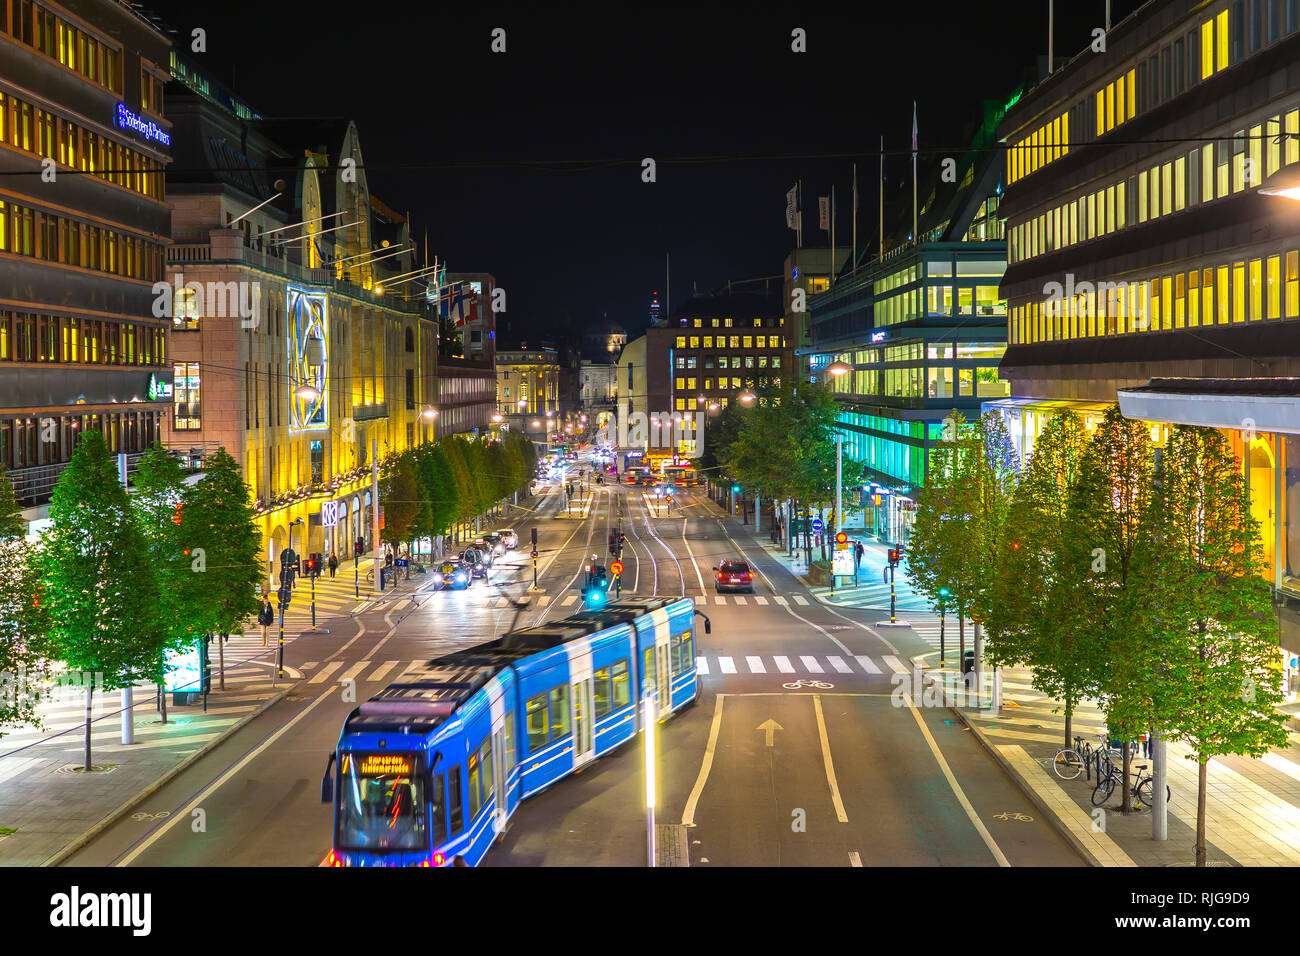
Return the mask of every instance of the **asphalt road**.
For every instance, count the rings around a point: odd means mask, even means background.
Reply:
[[[877,629],[879,614],[822,606],[698,489],[683,492],[668,513],[639,490],[606,484],[587,487],[591,502],[586,519],[563,517],[563,490],[552,486],[526,519],[512,518],[521,546],[498,561],[488,580],[462,592],[420,592],[332,622],[330,634],[299,636],[286,647],[286,663],[305,674],[288,696],[221,744],[68,860],[72,866],[134,865],[177,866],[317,865],[330,849],[331,808],[319,802],[319,782],[347,712],[415,664],[511,630],[577,610],[583,569],[594,553],[606,562],[608,534],[621,527],[627,537],[623,594],[704,596],[713,633],[698,637],[701,697],[660,729],[658,823],[687,826],[691,866],[1081,865],[1077,856],[946,709],[915,707],[895,692],[895,672],[927,647],[909,631]],[[524,802],[486,865],[644,865],[647,856],[640,741]],[[723,557],[743,556],[757,568],[755,595],[714,596],[711,570]],[[539,529],[539,595],[530,595],[529,529]]]

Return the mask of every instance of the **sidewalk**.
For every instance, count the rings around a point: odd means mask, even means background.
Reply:
[[[1003,670],[1003,705],[1000,715],[974,706],[951,706],[978,740],[1093,866],[1190,866],[1194,864],[1198,767],[1185,743],[1168,742],[1168,783],[1173,795],[1168,807],[1168,840],[1152,840],[1150,811],[1143,809],[1126,816],[1119,811],[1121,796],[1118,787],[1101,812],[1094,808],[1090,798],[1096,781],[1082,774],[1073,780],[1061,780],[1052,769],[1053,756],[1063,745],[1065,720],[1060,704],[1031,687],[1031,672],[1023,667]],[[1290,744],[1258,759],[1230,756],[1212,759],[1208,766],[1207,799],[1207,857],[1211,866],[1300,866],[1300,733],[1292,733]],[[1105,731],[1105,720],[1094,701],[1084,701],[1073,715],[1073,733],[1095,744]],[[926,674],[947,690],[951,704],[961,681],[954,667],[937,668],[937,652],[915,659],[926,664]],[[1138,756],[1132,763],[1150,767],[1151,761]]]
[[[136,743],[121,745],[121,691],[97,692],[92,699],[92,761],[97,770],[89,774],[81,772],[84,742],[84,691],[77,687],[38,708],[44,727],[11,730],[0,738],[0,866],[51,865],[72,852],[289,692],[295,682],[290,678],[273,685],[271,664],[255,662],[232,638],[227,646],[226,691],[218,691],[215,667],[205,713],[202,702],[176,708],[168,698],[168,724],[160,724],[154,685],[143,684],[134,689],[133,723]]]

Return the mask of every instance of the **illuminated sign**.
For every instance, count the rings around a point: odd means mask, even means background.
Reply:
[[[171,399],[173,395],[172,387],[172,383],[159,380],[156,375],[151,373],[149,377],[148,390],[147,392],[149,400],[154,400]]]
[[[200,651],[197,641],[193,646],[179,652],[171,649],[166,649],[165,681],[164,686],[165,692],[199,693],[204,691],[203,671]]]
[[[395,775],[408,776],[412,774],[414,762],[410,754],[388,753],[362,755],[359,759],[359,774],[369,776]]]
[[[887,337],[888,333],[885,331],[871,333],[870,340],[872,344],[878,343],[884,341]]]
[[[290,425],[293,430],[328,429],[329,367],[329,349],[326,294],[289,287],[287,308],[290,333],[288,340],[288,397],[290,405]],[[300,394],[309,386],[315,393]]]
[[[133,131],[146,139],[154,140],[165,146],[170,147],[171,141],[170,135],[155,123],[144,119],[131,112],[124,103],[119,103],[116,109],[116,126],[121,129]]]

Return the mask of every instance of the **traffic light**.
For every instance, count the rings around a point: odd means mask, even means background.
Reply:
[[[734,484],[731,489],[733,494],[741,494],[741,486],[737,484]]]
[[[584,602],[587,607],[594,608],[598,608],[603,606],[606,600],[606,595],[604,590],[598,586],[589,586],[584,594]]]
[[[888,552],[888,561],[891,566],[895,566],[899,563],[901,555],[900,549],[896,548],[891,548]]]

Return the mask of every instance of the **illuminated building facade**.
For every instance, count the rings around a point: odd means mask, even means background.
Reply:
[[[996,403],[1026,451],[1054,408],[1075,407],[1088,419],[1117,398],[1124,415],[1150,423],[1157,443],[1164,440],[1169,422],[1218,427],[1226,434],[1245,474],[1281,623],[1281,661],[1288,694],[1300,687],[1300,421],[1296,398],[1300,367],[1300,204],[1267,194],[1280,178],[1300,174],[1300,4],[1291,0],[1162,0],[1146,4],[1110,31],[1104,58],[1084,51],[1027,93],[1001,124],[1010,178],[1004,201],[1010,260],[1002,289],[1010,305],[1008,349],[1000,369],[1017,400]]]
[[[256,500],[270,574],[278,568],[278,554],[292,541],[296,552],[349,555],[358,536],[371,546],[370,466],[374,441],[381,459],[434,437],[436,423],[421,414],[436,403],[436,325],[427,302],[408,285],[384,283],[417,268],[407,221],[369,194],[357,129],[353,122],[285,123],[240,118],[229,93],[188,64],[178,64],[169,102],[186,173],[169,180],[176,240],[168,255],[167,276],[174,302],[169,358],[177,378],[172,397],[175,413],[164,434],[167,445],[199,462],[220,445],[238,459]],[[322,525],[322,505],[338,502],[338,525]]]
[[[808,356],[810,379],[828,381],[841,404],[840,422],[844,454],[864,463],[872,486],[845,494],[863,505],[858,511],[846,509],[846,525],[864,527],[888,543],[906,543],[915,511],[914,491],[924,483],[930,448],[941,437],[943,420],[956,410],[969,417],[978,416],[982,402],[1009,394],[1007,383],[999,380],[997,368],[1006,346],[1006,308],[998,288],[1006,267],[1006,248],[998,212],[1001,190],[1001,161],[993,146],[1005,106],[987,102],[968,149],[945,178],[942,165],[935,165],[920,185],[919,241],[911,239],[912,209],[897,210],[897,226],[886,237],[886,250],[861,250],[856,267],[809,300],[811,345],[799,350]],[[841,376],[828,375],[826,368],[836,360],[852,367]]]
[[[127,455],[130,464],[157,439],[168,405],[172,369],[165,353],[168,320],[154,312],[153,284],[162,280],[171,224],[163,178],[175,137],[163,113],[170,40],[125,4],[103,0],[72,0],[37,4],[23,0],[0,0],[0,247],[0,466],[7,470],[33,533],[45,526],[48,499],[82,432],[101,431],[111,452]]]

